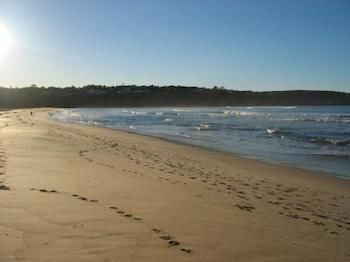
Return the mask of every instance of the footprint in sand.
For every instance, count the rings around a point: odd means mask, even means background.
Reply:
[[[60,193],[58,191],[53,189],[51,190],[46,189],[42,189],[30,188],[31,191],[38,191],[44,193]]]
[[[159,237],[162,239],[165,240],[171,240],[173,237],[169,235],[163,235]]]
[[[161,230],[156,228],[152,228],[152,231],[158,234],[162,232]]]
[[[86,201],[89,200],[85,197],[79,197],[80,200]]]
[[[192,253],[192,250],[189,248],[181,248],[180,250],[187,253]]]
[[[236,207],[237,207],[241,210],[247,211],[250,212],[256,208],[250,204],[237,204]]]
[[[0,185],[0,190],[10,190],[10,188],[9,187],[4,185]]]
[[[172,240],[168,241],[169,246],[176,246],[181,245],[179,244],[181,243],[176,240]]]
[[[326,225],[322,222],[317,221],[313,221],[313,222],[315,225],[319,225],[323,226]]]

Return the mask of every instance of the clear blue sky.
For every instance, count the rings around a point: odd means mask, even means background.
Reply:
[[[173,84],[194,85],[210,87],[216,85],[239,90],[265,90],[312,89],[346,91],[350,93],[350,0],[344,0],[195,0],[126,0],[122,1],[114,0],[0,0],[0,23],[11,34],[12,42],[10,50],[0,57],[0,86],[25,86],[30,84],[64,86],[73,85],[80,86],[91,83],[111,85],[124,83],[129,84],[157,84],[162,85]]]

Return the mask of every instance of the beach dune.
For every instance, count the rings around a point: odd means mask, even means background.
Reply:
[[[265,163],[232,155],[169,142],[154,138],[113,130],[62,123],[51,120],[48,116],[53,109],[43,109],[31,110],[16,110],[0,112],[0,261],[7,261],[332,261],[350,261],[350,181],[296,168]]]

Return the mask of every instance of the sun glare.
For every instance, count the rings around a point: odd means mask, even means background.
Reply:
[[[10,50],[12,45],[12,40],[11,35],[9,31],[4,25],[0,24],[0,60],[9,53]]]

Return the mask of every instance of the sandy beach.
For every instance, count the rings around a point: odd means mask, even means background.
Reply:
[[[265,163],[236,156],[178,144],[150,137],[100,128],[61,123],[49,119],[48,115],[54,109],[35,109],[31,117],[30,110],[1,111],[0,117],[0,261],[327,261],[350,261],[350,181],[291,167]]]

